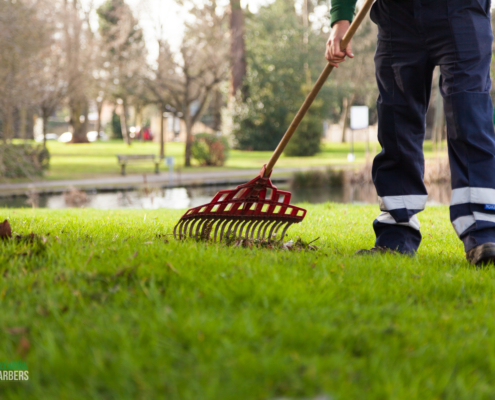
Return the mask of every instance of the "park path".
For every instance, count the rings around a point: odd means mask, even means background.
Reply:
[[[54,181],[44,180],[31,182],[15,183],[8,183],[0,184],[0,195],[24,194],[26,191],[49,192],[59,192],[71,186],[81,189],[129,189],[141,186],[146,183],[151,185],[168,187],[197,185],[241,183],[254,178],[259,172],[259,169],[240,169],[236,170],[209,171],[181,173],[173,172],[171,181],[168,172],[162,172],[158,175],[154,174],[132,174],[125,176],[121,176],[93,178],[70,180],[58,180]],[[283,178],[287,179],[290,174],[298,171],[317,170],[325,169],[329,167],[292,167],[290,168],[275,168],[272,177],[277,178]],[[340,166],[333,166],[337,168]]]

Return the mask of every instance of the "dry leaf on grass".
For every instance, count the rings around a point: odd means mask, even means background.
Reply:
[[[24,335],[20,340],[18,344],[16,352],[23,358],[26,356],[29,351],[31,346],[29,341]]]
[[[8,221],[9,220],[4,220],[4,222],[0,223],[0,239],[5,240],[12,237],[12,232],[11,227]]]
[[[29,329],[26,327],[12,327],[6,329],[8,333],[14,335],[18,335],[27,333]]]

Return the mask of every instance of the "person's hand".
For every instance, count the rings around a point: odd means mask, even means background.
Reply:
[[[350,25],[350,21],[342,20],[336,22],[333,26],[331,33],[326,45],[326,50],[325,57],[329,62],[334,67],[338,68],[338,64],[345,61],[345,57],[347,56],[351,58],[354,58],[351,47],[351,43],[350,42],[344,52],[341,49],[341,42]]]

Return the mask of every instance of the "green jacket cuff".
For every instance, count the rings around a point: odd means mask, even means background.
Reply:
[[[331,17],[331,26],[333,26],[335,22],[342,20],[352,21],[354,17],[355,8],[356,7],[347,5],[348,6],[334,5],[336,6],[332,6],[330,13]]]

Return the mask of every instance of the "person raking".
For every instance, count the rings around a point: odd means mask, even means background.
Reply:
[[[491,86],[490,69],[493,37],[490,20],[490,0],[377,0],[371,10],[371,19],[378,27],[378,40],[375,58],[375,65],[379,94],[377,102],[378,124],[378,139],[383,149],[373,160],[372,177],[378,194],[381,213],[373,223],[376,239],[374,248],[361,250],[356,254],[373,254],[387,252],[415,254],[421,242],[420,225],[417,214],[426,207],[427,193],[423,180],[424,172],[424,157],[422,149],[425,134],[426,114],[430,98],[434,67],[440,67],[440,90],[443,97],[447,126],[448,151],[451,171],[452,194],[450,213],[453,228],[464,244],[467,260],[476,266],[495,262],[495,134],[492,120],[493,108],[490,93]],[[340,43],[353,18],[356,0],[332,0],[331,19],[332,29],[326,50],[326,59],[336,67],[348,57],[354,57],[350,44],[345,51],[340,51]]]

